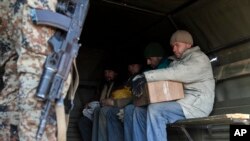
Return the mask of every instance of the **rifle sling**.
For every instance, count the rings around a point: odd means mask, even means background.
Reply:
[[[67,129],[66,124],[65,111],[63,103],[62,105],[60,105],[56,104],[55,108],[56,112],[57,124],[57,140],[60,141],[66,141],[67,139]]]
[[[69,121],[70,112],[69,111],[66,115],[65,112],[64,104],[56,104],[56,106],[55,111],[56,109],[57,126],[58,131],[57,134],[58,141],[66,141],[67,139],[67,129]],[[71,70],[72,81],[69,89],[68,96],[70,100],[71,101],[73,102],[75,95],[79,82],[79,75],[78,70],[76,64],[76,60],[74,59],[73,63],[72,72]],[[75,73],[75,77],[73,80],[73,73]],[[74,83],[73,81],[74,79]]]

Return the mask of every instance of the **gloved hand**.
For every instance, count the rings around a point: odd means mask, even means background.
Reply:
[[[138,75],[136,75],[132,80],[132,94],[136,96],[137,97],[139,97],[143,94],[146,82],[145,76],[142,74]]]
[[[93,120],[93,116],[94,112],[95,109],[100,107],[100,103],[97,101],[93,101],[89,103],[85,105],[85,106],[82,112],[84,116],[88,117],[90,120]]]

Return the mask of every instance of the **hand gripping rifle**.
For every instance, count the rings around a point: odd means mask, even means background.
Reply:
[[[68,77],[73,61],[76,57],[80,46],[78,43],[81,33],[82,29],[88,10],[89,4],[89,0],[71,0],[66,3],[60,3],[60,1],[57,5],[56,12],[48,10],[34,9],[31,10],[31,16],[32,20],[35,24],[44,25],[48,25],[59,29],[50,39],[48,42],[53,48],[54,50],[51,54],[47,56],[45,63],[45,67],[43,71],[41,79],[38,87],[36,96],[40,99],[45,101],[45,105],[42,111],[40,119],[40,124],[38,128],[37,135],[37,139],[40,140],[44,132],[46,125],[48,116],[53,102],[54,102],[58,105],[64,105],[64,98],[62,94],[62,90],[65,82]]]

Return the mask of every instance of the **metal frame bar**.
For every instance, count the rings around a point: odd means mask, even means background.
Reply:
[[[187,130],[186,129],[186,128],[182,126],[178,127],[183,131],[189,141],[194,141]]]

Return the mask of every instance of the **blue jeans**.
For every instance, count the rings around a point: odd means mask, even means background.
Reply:
[[[107,106],[105,106],[101,108],[100,111],[99,116],[99,120],[98,135],[98,141],[108,141],[107,132],[107,121],[106,116],[107,112],[113,107]]]
[[[130,104],[124,108],[124,123],[123,123],[118,119],[116,114],[119,112],[119,108],[113,108],[109,111],[107,113],[107,118],[108,136],[108,140],[111,141],[123,141],[121,140],[128,141],[132,141],[133,137],[133,115],[135,107],[134,105]]]
[[[93,119],[92,134],[92,141],[98,141],[98,132],[99,120],[99,116],[100,108],[99,107],[94,110]]]
[[[105,106],[99,109],[96,109],[94,112],[93,124],[92,135],[92,141],[106,141],[108,140],[107,133],[107,128],[106,115],[110,108],[111,108],[113,107]]]
[[[79,126],[80,133],[82,137],[83,141],[91,141],[92,131],[92,123],[93,125],[92,121],[85,116],[81,117],[78,123],[78,128]]]
[[[134,105],[130,104],[131,105],[127,105],[124,109],[124,141],[132,141],[133,137],[133,115],[135,107]]]
[[[167,124],[173,123],[178,120],[185,119],[185,117],[181,107],[179,103],[175,102],[163,102],[161,103],[156,103],[148,105],[147,111],[144,109],[139,107],[134,109],[134,119],[133,128],[134,134],[133,141],[167,141],[166,123]]]
[[[134,123],[133,124],[133,133],[134,131],[133,141],[147,141],[146,134],[146,130],[147,126],[146,124],[147,116],[146,118],[147,114],[147,107],[135,107],[134,112],[133,119]],[[141,134],[142,133],[144,134]]]
[[[120,119],[118,119],[117,113],[119,112],[120,108],[114,107],[113,107],[109,109],[109,112],[108,110],[106,115],[107,123],[107,129],[108,141],[123,141],[124,139],[124,135],[123,124]]]

